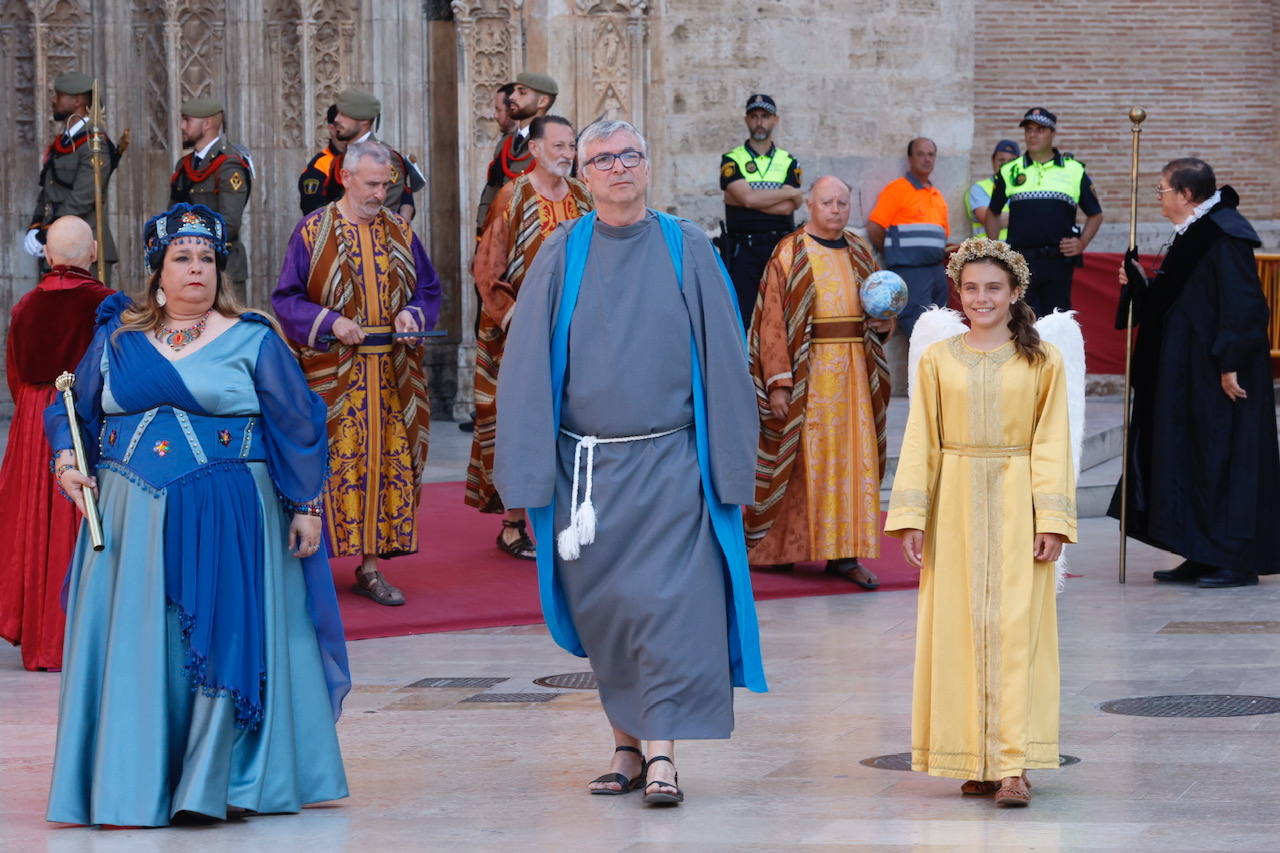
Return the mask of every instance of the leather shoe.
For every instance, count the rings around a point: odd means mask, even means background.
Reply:
[[[1202,577],[1197,582],[1197,588],[1227,588],[1257,585],[1259,581],[1256,574],[1249,574],[1225,569],[1221,569]]]
[[[1186,560],[1172,570],[1162,570],[1153,572],[1153,579],[1159,582],[1171,582],[1194,583],[1202,576],[1210,574],[1216,571],[1212,567],[1189,560]]]

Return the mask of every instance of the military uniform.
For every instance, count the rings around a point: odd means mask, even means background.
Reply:
[[[491,204],[493,200],[504,185],[532,171],[536,161],[528,149],[529,137],[529,125],[525,124],[500,137],[497,142],[486,173],[486,180],[478,205],[476,219],[476,235],[478,241],[484,232]],[[552,96],[553,102],[559,91],[558,84],[550,75],[539,72],[522,71],[517,77],[515,83],[541,94]],[[576,168],[571,174],[576,175]]]
[[[340,176],[345,150],[339,152],[331,141],[323,150],[310,159],[299,177],[300,208],[304,216],[330,202],[340,199],[345,193]],[[415,207],[412,195],[426,186],[425,178],[414,164],[394,149],[387,145],[391,152],[391,184],[388,188],[384,206],[398,214],[403,204]],[[373,121],[379,118],[381,111],[380,101],[370,93],[355,89],[349,89],[340,93],[332,111],[359,121]],[[371,131],[352,142],[367,141],[380,142]]]
[[[242,216],[251,192],[253,176],[252,165],[246,153],[229,143],[224,132],[200,158],[195,150],[179,159],[170,181],[170,203],[202,204],[221,214],[226,222],[226,239],[229,252],[225,273],[231,281],[243,285],[248,275],[247,255],[240,237]],[[183,105],[181,115],[205,118],[222,112],[221,104],[208,99],[198,99]]]
[[[116,264],[118,257],[104,210],[103,234],[97,235],[93,155],[94,135],[102,144],[102,195],[105,204],[108,182],[119,160],[118,149],[103,129],[92,127],[85,117],[72,117],[67,129],[57,135],[46,149],[39,177],[39,191],[29,227],[39,232],[39,239],[43,243],[43,231],[60,216],[75,215],[85,220],[94,231],[102,256],[108,265]],[[92,79],[82,73],[74,72],[61,75],[55,80],[54,90],[67,94],[84,94],[92,91]]]
[[[345,191],[341,181],[340,173],[345,152],[336,151],[331,143],[310,160],[299,177],[300,208],[304,215],[342,197]],[[413,194],[425,187],[425,179],[414,165],[394,149],[390,149],[392,157],[392,183],[388,188],[384,206],[397,213],[403,204],[414,206]],[[371,134],[360,141],[381,141]]]

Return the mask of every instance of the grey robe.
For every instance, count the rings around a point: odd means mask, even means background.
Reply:
[[[593,498],[598,514],[596,538],[575,561],[554,560],[576,632],[596,674],[603,706],[613,726],[643,740],[726,738],[734,728],[728,644],[725,560],[713,534],[702,492],[693,428],[666,437],[596,447]],[[656,216],[650,212],[643,221],[620,229],[597,222],[570,333],[562,425],[574,433],[604,437],[644,435],[693,424],[690,331],[695,333],[707,389],[709,443],[713,483],[721,501],[742,504],[753,500],[758,417],[737,312],[704,234],[683,222],[685,283],[682,296]],[[565,236],[572,223],[560,226],[544,244],[525,279],[509,331],[499,389],[494,481],[507,507],[540,507],[556,500],[555,530],[564,529],[569,517],[575,440],[554,433],[550,365],[550,339],[564,278]]]

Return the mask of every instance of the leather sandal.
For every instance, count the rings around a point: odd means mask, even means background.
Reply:
[[[643,800],[646,805],[677,805],[683,802],[684,795],[678,784],[678,772],[671,783],[659,780],[647,781],[647,768],[659,761],[664,761],[674,766],[674,762],[667,756],[659,755],[648,760],[646,768],[646,781],[644,787],[645,792]],[[660,786],[658,790],[650,791],[653,786]]]
[[[623,795],[642,787],[647,772],[647,764],[641,751],[635,747],[623,745],[615,747],[615,752],[631,752],[641,756],[641,764],[640,773],[637,777],[628,779],[624,774],[617,772],[606,773],[593,780],[588,784],[617,784],[620,788],[616,790],[605,788],[597,789],[589,788],[589,793],[593,795]]]
[[[356,575],[356,581],[352,588],[354,593],[368,598],[381,605],[388,606],[401,606],[405,604],[405,599],[400,589],[388,583],[379,570],[363,573],[357,568]]]
[[[526,520],[502,520],[503,530],[497,538],[497,545],[505,553],[517,559],[530,560],[536,560],[536,546],[527,533]],[[514,541],[508,542],[504,537],[506,529],[516,529],[520,534]]]
[[[962,795],[985,796],[995,795],[1000,788],[1000,783],[995,781],[991,781],[970,780],[962,783],[961,789]]]
[[[1031,797],[1029,783],[1023,774],[1023,776],[1007,777],[1001,781],[999,789],[996,793],[995,804],[999,807],[1023,807],[1029,805]]]
[[[828,560],[824,572],[828,574],[838,575],[866,590],[873,591],[879,588],[880,582],[866,568],[862,566],[856,558],[846,558],[835,560]],[[863,580],[858,577],[859,570],[863,572],[869,580]]]

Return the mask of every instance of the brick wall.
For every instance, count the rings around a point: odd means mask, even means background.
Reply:
[[[975,0],[975,121],[971,165],[976,175],[990,170],[989,154],[1000,137],[1022,139],[1017,123],[1025,109],[1040,104],[1059,115],[1058,146],[1084,160],[1096,186],[1114,239],[1117,228],[1127,232],[1131,133],[1127,112],[1135,103],[1145,107],[1138,197],[1140,222],[1162,222],[1152,190],[1161,165],[1178,156],[1197,156],[1213,165],[1221,183],[1229,183],[1241,193],[1241,211],[1252,220],[1280,219],[1280,77],[1280,4],[1269,0],[1166,0],[1158,4],[1139,0],[1028,0],[1016,3]]]

